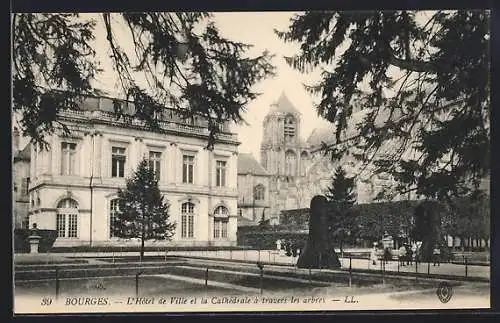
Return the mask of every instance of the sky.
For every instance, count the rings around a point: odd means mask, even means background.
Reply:
[[[317,116],[314,107],[312,96],[304,90],[303,84],[310,84],[319,77],[319,72],[304,75],[290,67],[285,61],[284,56],[290,56],[298,52],[298,44],[286,44],[275,35],[274,29],[286,30],[289,25],[290,18],[296,13],[292,12],[218,12],[213,14],[215,23],[222,35],[228,39],[254,45],[248,52],[249,56],[257,56],[266,50],[275,55],[271,62],[275,67],[275,75],[255,85],[254,90],[263,94],[246,106],[246,110],[243,116],[248,125],[234,125],[233,130],[237,133],[240,143],[239,152],[252,153],[258,161],[260,157],[260,144],[263,132],[262,122],[274,101],[284,92],[290,100],[300,112],[302,118],[301,135],[305,140],[315,127],[329,125]],[[95,48],[100,65],[104,71],[98,76],[95,85],[111,95],[118,95],[116,89],[116,74],[112,71],[102,18],[91,14],[81,14],[82,18],[97,17],[97,25],[95,31]],[[119,37],[120,32],[127,30],[123,27],[115,29]],[[27,143],[27,139],[23,139],[21,144]],[[125,48],[126,44],[119,44]]]
[[[271,62],[275,67],[275,76],[262,81],[254,86],[254,90],[262,94],[246,106],[243,116],[248,125],[237,125],[232,128],[237,134],[240,142],[239,151],[245,153],[252,153],[258,161],[260,157],[260,145],[263,133],[262,122],[272,104],[278,99],[283,91],[301,114],[301,137],[306,140],[314,128],[332,127],[329,123],[317,116],[314,98],[304,89],[303,84],[314,84],[319,78],[319,71],[303,74],[289,66],[285,61],[284,56],[291,56],[298,53],[299,44],[284,43],[274,34],[274,29],[285,31],[290,24],[290,20],[296,12],[213,12],[214,21],[222,36],[232,40],[253,45],[247,54],[251,57],[257,56],[266,50],[275,55]],[[112,96],[123,97],[116,89],[118,89],[117,74],[113,71],[102,16],[94,13],[84,13],[80,15],[82,19],[94,18],[97,22],[95,33],[94,47],[96,51],[96,59],[100,62],[100,66],[104,71],[98,76],[94,86],[107,92]],[[113,24],[113,30],[120,46],[129,53],[132,53],[132,44],[127,27],[121,24],[117,15],[111,15]],[[421,11],[417,17],[417,22],[424,23],[430,16],[431,12]],[[21,150],[27,142],[27,138],[21,138]]]
[[[303,83],[310,84],[318,78],[318,73],[305,75],[295,70],[285,62],[284,56],[290,56],[298,52],[298,45],[283,42],[274,34],[274,29],[286,30],[289,25],[289,21],[294,13],[290,12],[257,12],[253,13],[215,13],[217,24],[222,34],[230,38],[254,45],[254,52],[261,52],[267,49],[272,54],[276,54],[272,62],[276,69],[276,75],[258,84],[255,88],[263,94],[247,106],[247,112],[244,117],[250,126],[240,126],[236,129],[241,143],[240,152],[251,152],[258,160],[260,155],[260,144],[262,137],[262,122],[274,101],[276,101],[283,91],[302,115],[301,126],[301,135],[305,140],[315,127],[327,125],[326,121],[319,118],[315,111],[313,97],[304,90]]]

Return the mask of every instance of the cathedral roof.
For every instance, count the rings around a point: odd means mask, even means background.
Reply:
[[[14,158],[18,160],[25,160],[29,161],[31,156],[31,143],[28,143],[22,150],[18,152],[18,153]]]
[[[277,113],[285,113],[300,114],[300,113],[291,102],[288,98],[284,92],[282,92],[282,93],[276,102],[271,105],[272,109],[270,110],[270,114]]]
[[[251,153],[239,153],[238,156],[238,166],[237,173],[240,174],[264,175],[269,175],[267,172],[254,157]]]
[[[321,147],[322,143],[327,143],[334,139],[334,129],[333,125],[328,127],[324,127],[318,128],[313,129],[307,140],[307,144],[312,148],[317,148]]]
[[[335,136],[336,128],[332,122],[327,125],[313,129],[307,140],[307,144],[309,145],[311,149],[320,148],[322,143],[329,144],[333,144],[336,140]],[[348,122],[347,128],[343,134],[342,138],[346,139],[354,137],[358,132],[357,128],[359,124],[363,122],[364,117],[369,110],[364,110],[352,114]]]

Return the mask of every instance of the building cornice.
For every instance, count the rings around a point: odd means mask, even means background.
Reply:
[[[237,198],[238,194],[235,188],[220,188],[216,189],[205,186],[194,185],[174,184],[159,184],[159,188],[162,193],[166,194],[168,199],[168,193],[180,194],[190,195],[188,194],[207,196],[229,198]],[[30,190],[34,190],[43,186],[57,188],[62,190],[75,189],[89,189],[88,182],[89,184],[89,178],[79,177],[77,182],[75,179],[71,183],[60,181],[54,179],[49,179],[37,181],[33,187],[30,187]],[[104,180],[96,179],[101,182],[94,182],[92,186],[93,190],[115,190],[126,187],[125,181],[118,181],[111,179],[102,179]]]
[[[158,121],[159,126],[158,130],[152,129],[148,127],[145,121],[130,118],[130,120],[126,121],[122,118],[117,120],[115,114],[103,111],[78,111],[72,110],[70,111],[60,111],[59,116],[61,120],[71,121],[80,123],[93,124],[101,124],[124,128],[134,129],[144,131],[150,131],[181,136],[189,135],[187,136],[208,140],[209,134],[209,130],[205,127],[192,125],[170,121]],[[237,140],[236,134],[224,132],[217,134],[216,143],[223,143],[237,145],[241,144],[241,142]]]

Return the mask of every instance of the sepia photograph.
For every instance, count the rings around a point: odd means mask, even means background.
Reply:
[[[151,12],[11,13],[11,74],[13,314],[124,313],[186,313],[399,310],[489,309],[491,269],[490,184],[490,54],[491,14],[489,10],[325,10],[321,11]]]

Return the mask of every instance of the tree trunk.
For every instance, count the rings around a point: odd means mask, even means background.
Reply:
[[[144,251],[145,233],[145,212],[143,208],[142,211],[142,229],[141,240],[140,257],[140,262],[142,262],[144,257]]]
[[[141,242],[140,257],[140,262],[142,262],[144,257],[144,236],[141,237]],[[144,233],[144,230],[143,231]]]

